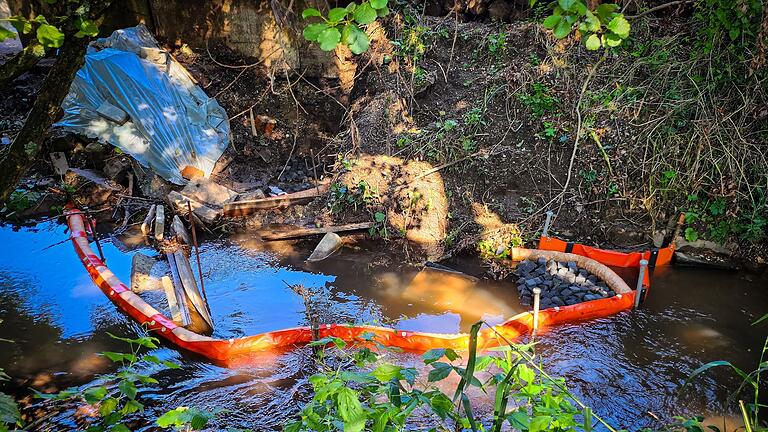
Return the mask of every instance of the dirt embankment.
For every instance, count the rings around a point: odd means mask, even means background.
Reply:
[[[649,144],[655,137],[648,128],[660,115],[644,106],[643,86],[665,70],[659,58],[648,64],[654,40],[673,40],[688,31],[672,18],[647,20],[638,26],[634,45],[601,58],[573,40],[556,41],[536,23],[519,21],[507,24],[460,22],[453,17],[433,18],[407,9],[384,19],[369,52],[352,59],[354,81],[311,77],[301,71],[270,72],[250,63],[222,47],[211,47],[210,53],[179,48],[175,53],[210,96],[215,96],[230,116],[233,142],[220,161],[215,180],[239,192],[275,185],[289,192],[312,187],[318,179],[332,182],[330,195],[305,206],[260,213],[247,219],[223,220],[217,229],[251,228],[270,223],[317,225],[345,222],[374,221],[370,235],[381,237],[395,250],[406,249],[403,259],[437,259],[477,245],[487,236],[497,241],[493,248],[533,241],[541,230],[547,209],[556,212],[553,232],[564,238],[608,248],[636,249],[649,247],[687,205],[684,196],[696,192],[667,173],[673,164]],[[52,141],[57,148],[64,148],[83,165],[102,169],[118,158],[110,149],[87,149],[87,143],[72,138]],[[765,258],[765,236],[749,241],[732,236],[722,239],[735,250],[757,263]],[[274,128],[252,127],[251,116],[274,122]],[[51,171],[43,161],[30,179],[40,179]],[[684,48],[666,48],[670,57],[685,58]],[[587,88],[583,82],[599,62]],[[4,91],[4,96],[14,97],[19,88]],[[124,214],[137,220],[142,217],[138,211]],[[657,177],[670,180],[660,190]],[[13,109],[4,121],[13,123]],[[577,129],[583,132],[575,145]],[[636,66],[642,55],[644,68]],[[127,179],[116,178],[127,188]],[[578,123],[577,104],[583,121]]]

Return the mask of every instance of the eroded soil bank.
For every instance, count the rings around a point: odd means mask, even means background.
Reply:
[[[326,78],[301,70],[272,67],[237,54],[221,44],[195,49],[171,40],[168,45],[210,96],[215,96],[230,116],[233,142],[218,163],[213,180],[245,195],[274,186],[289,192],[311,188],[319,182],[330,183],[330,193],[305,206],[261,212],[247,218],[223,218],[208,227],[215,232],[257,228],[271,223],[318,226],[348,222],[375,222],[371,233],[405,261],[439,260],[478,246],[492,252],[503,246],[533,243],[541,229],[547,209],[555,212],[553,233],[564,238],[606,248],[643,249],[668,239],[679,212],[698,213],[685,226],[697,234],[679,240],[728,257],[737,264],[759,265],[765,261],[765,210],[755,178],[736,175],[740,168],[752,173],[766,161],[761,142],[766,120],[759,116],[738,124],[720,126],[740,136],[747,153],[736,159],[723,156],[716,142],[703,146],[701,133],[682,143],[686,128],[699,128],[702,120],[682,119],[669,95],[682,66],[688,64],[691,48],[680,42],[692,34],[682,18],[649,16],[635,22],[634,38],[624,48],[601,55],[588,52],[574,40],[557,41],[535,21],[520,20],[509,23],[464,22],[455,16],[435,17],[407,6],[373,26],[371,50],[358,57],[338,52],[337,78]],[[99,218],[116,220],[119,230],[140,221],[153,202],[165,201],[169,186],[113,148],[56,132],[47,144],[49,151],[66,151],[71,166],[100,170],[120,188],[106,191],[86,180],[58,179],[46,157],[40,162],[5,211],[10,218],[57,213],[68,196],[98,212]],[[10,137],[18,127],[47,68],[45,62],[4,90],[2,134]],[[760,104],[763,94],[759,90],[747,102],[749,110]],[[756,208],[745,208],[743,195],[753,196]],[[695,161],[690,160],[691,149],[699,148]],[[722,246],[700,241],[708,237]],[[700,174],[689,171],[694,163]]]

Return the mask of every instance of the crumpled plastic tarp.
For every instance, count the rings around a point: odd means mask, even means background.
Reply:
[[[208,177],[218,159],[229,144],[229,122],[225,110],[213,99],[208,97],[183,67],[170,56],[162,55],[167,61],[159,63],[141,57],[143,48],[159,49],[158,43],[143,25],[115,31],[111,36],[93,42],[89,48],[84,65],[78,72],[62,105],[65,115],[56,125],[116,146],[167,180],[182,185],[187,182],[181,175],[181,170],[187,166],[198,168]],[[121,125],[98,115],[97,108],[105,101],[128,113],[128,121]]]

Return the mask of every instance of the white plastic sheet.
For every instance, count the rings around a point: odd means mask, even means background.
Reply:
[[[217,160],[229,144],[229,123],[225,110],[213,99],[209,98],[194,82],[186,70],[170,56],[158,52],[159,47],[156,41],[143,25],[116,31],[109,37],[91,43],[83,68],[78,72],[62,105],[65,115],[56,125],[116,146],[167,180],[177,184],[187,183],[181,175],[182,168],[189,166],[197,168],[209,176]],[[105,101],[128,113],[128,121],[121,125],[106,119],[97,113],[97,108]]]

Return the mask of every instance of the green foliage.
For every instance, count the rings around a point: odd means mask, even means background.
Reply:
[[[17,403],[10,395],[0,392],[0,432],[4,432],[9,430],[9,427],[21,427],[23,424]],[[0,368],[0,382],[8,381],[11,378],[6,374],[2,368]],[[2,340],[6,343],[11,341]]]
[[[378,194],[376,190],[368,184],[365,180],[361,180],[358,184],[351,187],[339,182],[331,184],[331,189],[329,205],[332,213],[338,213],[346,210],[351,207],[356,211],[361,208],[364,208],[374,202],[378,199]]]
[[[553,31],[553,35],[558,39],[562,39],[570,35],[576,26],[578,35],[584,40],[585,45],[588,50],[597,50],[601,48],[618,47],[629,35],[631,27],[624,15],[618,12],[620,6],[610,3],[599,4],[594,10],[589,10],[583,0],[559,0],[551,3],[552,13],[543,22],[544,27]]]
[[[506,51],[506,47],[507,39],[508,34],[504,31],[500,31],[492,32],[486,36],[486,44],[487,50],[491,57],[497,58]]]
[[[759,190],[754,190],[755,199],[751,209],[730,209],[734,206],[724,197],[717,196],[700,198],[698,194],[688,194],[685,222],[690,226],[685,229],[684,234],[687,241],[694,241],[703,237],[722,243],[733,237],[746,241],[756,243],[766,238],[768,226],[768,208],[765,193]]]
[[[694,18],[702,24],[697,27],[701,35],[700,43],[705,52],[711,52],[720,43],[733,48],[748,45],[754,42],[758,33],[762,11],[762,0],[702,0],[695,3],[696,8]]]
[[[96,380],[82,388],[71,388],[54,394],[37,393],[37,397],[52,400],[65,400],[78,399],[97,408],[98,417],[88,426],[88,431],[96,432],[105,431],[122,432],[130,430],[123,424],[132,414],[143,412],[144,406],[138,399],[139,393],[144,387],[157,384],[157,380],[151,376],[139,373],[140,369],[145,366],[155,365],[164,368],[179,368],[176,364],[149,354],[140,355],[142,350],[158,348],[159,340],[153,337],[124,338],[108,333],[111,338],[127,343],[130,351],[126,353],[104,352],[100,354],[119,366],[118,372],[101,376]],[[167,426],[158,423],[161,427],[178,426],[172,419],[182,419],[181,413],[176,411],[188,409],[180,408],[160,417]],[[193,430],[200,430],[207,424],[194,416],[185,423]]]
[[[369,49],[370,41],[368,36],[362,27],[371,24],[379,17],[386,16],[389,12],[387,5],[387,0],[370,0],[359,3],[353,2],[343,8],[337,7],[329,10],[326,17],[319,10],[312,8],[305,9],[302,13],[303,19],[320,18],[321,22],[308,24],[303,31],[303,35],[306,40],[318,43],[321,49],[325,51],[333,51],[340,43],[346,46],[355,54],[361,54]]]
[[[312,400],[305,405],[297,419],[284,427],[284,431],[404,431],[410,419],[418,418],[421,424],[434,424],[433,431],[464,430],[486,430],[484,425],[490,425],[490,431],[498,432],[506,422],[515,430],[525,431],[590,429],[594,417],[588,408],[578,409],[583,405],[568,391],[562,379],[551,378],[532,358],[532,345],[505,345],[482,355],[477,350],[478,333],[483,323],[479,322],[472,326],[466,360],[450,348],[433,349],[422,354],[421,361],[430,368],[426,377],[420,377],[417,369],[399,366],[386,360],[391,350],[380,344],[373,335],[359,338],[363,348],[330,338],[317,341],[312,345],[325,347],[318,355],[319,371],[309,379],[315,391]],[[467,391],[472,386],[495,396],[493,417],[484,421],[476,416]],[[453,375],[459,380],[454,386],[444,382]],[[378,347],[376,352],[369,349],[370,344]]]
[[[555,112],[560,102],[559,99],[551,95],[551,91],[545,84],[539,83],[533,83],[528,91],[524,93],[518,93],[517,98],[531,110],[532,114],[537,117],[541,117],[547,113]]]
[[[54,22],[49,22],[45,16],[39,14],[31,20],[19,15],[13,16],[0,20],[9,22],[19,34],[27,35],[34,31],[35,37],[44,48],[58,48],[62,46],[65,36],[63,29],[71,23],[77,31],[73,35],[79,38],[97,36],[99,31],[98,25],[88,17],[89,5],[87,1],[73,2],[79,3],[79,7],[73,8],[74,12],[68,16],[57,16],[52,18]],[[16,37],[15,33],[0,25],[0,42],[6,39],[12,39]],[[52,5],[56,0],[49,1]]]
[[[170,428],[181,431],[200,430],[205,429],[209,421],[215,417],[218,411],[207,411],[194,408],[184,407],[179,407],[169,411],[157,418],[156,423],[158,426],[165,429]]]

